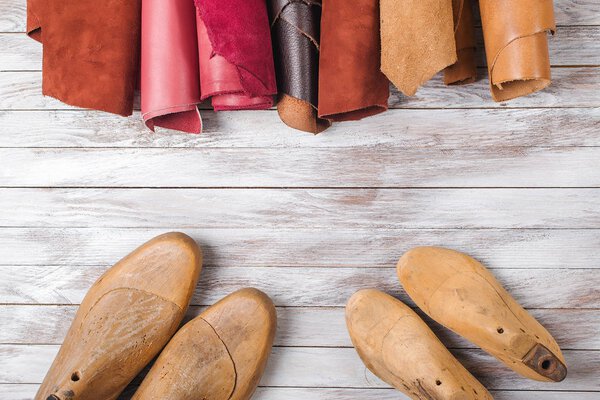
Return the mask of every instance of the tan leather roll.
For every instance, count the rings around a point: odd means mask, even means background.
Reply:
[[[472,5],[470,0],[453,0],[454,33],[457,53],[457,62],[448,67],[444,71],[444,82],[446,85],[471,83],[475,81],[477,76],[477,69],[475,53],[476,47],[473,16]]]
[[[480,0],[480,7],[492,98],[496,101],[505,101],[541,90],[551,84],[551,75],[547,36],[547,32],[554,32],[556,28],[553,9],[553,0],[524,1],[520,0]]]
[[[382,43],[381,70],[396,87],[406,95],[410,96],[414,95],[419,87],[440,71],[457,61],[452,4],[452,0],[381,0],[380,5],[381,37]]]

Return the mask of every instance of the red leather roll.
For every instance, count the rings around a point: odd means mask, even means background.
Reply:
[[[141,102],[142,116],[146,125],[152,130],[157,126],[192,133],[201,133],[202,124],[197,105],[200,101],[200,90],[198,56],[198,45],[196,35],[196,11],[192,0],[167,1],[163,0],[142,0],[142,50],[141,73]]]
[[[213,108],[218,111],[227,110],[267,109],[273,106],[273,97],[277,91],[268,17],[265,0],[195,0],[198,11],[197,25],[199,49],[201,92],[201,99],[211,98]]]

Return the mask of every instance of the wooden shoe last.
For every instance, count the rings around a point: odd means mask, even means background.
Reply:
[[[276,329],[276,312],[272,302],[267,295],[255,289],[248,288],[237,291],[221,300],[181,328],[165,348],[131,400],[196,400],[200,399],[221,400],[243,400],[250,399],[260,380],[270,353]]]
[[[114,400],[133,378],[150,362],[169,340],[181,323],[200,274],[202,255],[196,243],[186,235],[179,233],[169,233],[157,237],[146,243],[117,263],[95,282],[84,298],[60,350],[36,395],[35,400]]]
[[[419,247],[411,250],[402,256],[397,267],[398,276],[405,290],[416,304],[433,319],[479,346],[517,372],[526,377],[541,381],[562,381],[565,377],[567,372],[564,359],[559,347],[554,339],[541,324],[519,305],[484,266],[468,255],[448,249],[432,247]]]
[[[486,389],[460,364],[416,313],[400,301],[382,292],[372,289],[366,289],[358,292],[352,296],[346,307],[346,321],[350,336],[359,355],[369,370],[386,382],[416,400],[460,400],[493,399]]]

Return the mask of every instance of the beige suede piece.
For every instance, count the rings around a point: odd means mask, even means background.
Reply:
[[[524,2],[520,0],[480,0],[480,7],[482,23],[490,81],[491,94],[495,101],[504,101],[529,94],[547,87],[551,82],[551,76],[548,46],[548,32],[554,32],[556,28],[552,0],[538,0],[530,2]]]
[[[455,38],[458,61],[444,70],[444,83],[447,85],[465,84],[475,82],[477,75],[477,70],[475,53],[476,47],[473,16],[472,5],[470,0],[453,0],[453,9]]]
[[[396,87],[406,95],[410,96],[414,95],[419,87],[440,71],[457,61],[456,43],[455,42],[452,0],[381,0],[380,5],[381,37],[382,54],[381,63],[381,70]]]

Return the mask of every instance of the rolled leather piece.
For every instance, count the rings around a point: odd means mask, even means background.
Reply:
[[[322,4],[321,35],[321,51],[319,63],[319,117],[336,121],[357,120],[386,111],[388,106],[389,82],[380,70],[379,0],[358,0],[354,1],[338,0],[324,0]]]
[[[453,0],[453,10],[454,32],[457,54],[457,61],[452,65],[447,67],[444,71],[444,83],[447,85],[472,83],[476,80],[477,74],[477,68],[475,55],[476,47],[472,5],[470,0]]]
[[[155,126],[192,133],[200,133],[202,129],[202,122],[197,106],[200,101],[200,89],[198,55],[198,46],[196,32],[196,10],[192,1],[142,0],[142,48],[141,71],[141,106],[143,119],[147,127],[154,131]]]
[[[319,133],[328,128],[331,124],[329,120],[318,118],[318,79],[321,13],[321,2],[316,0],[270,0],[270,16],[279,96],[277,107],[280,118],[287,125],[293,128],[312,133]]]
[[[198,10],[197,21],[197,31],[199,48],[201,94],[202,100],[210,98],[215,111],[238,110],[253,110],[272,108],[277,90],[267,10],[265,0],[194,0]]]
[[[457,61],[456,45],[454,31],[452,0],[381,0],[381,68],[383,72],[394,85],[407,96],[413,96],[419,87],[440,71]]]
[[[102,2],[87,0],[66,0],[58,2],[43,0],[28,0],[27,21],[27,32],[33,38],[43,43],[42,81],[42,93],[73,106],[104,111],[126,116],[132,114],[134,93],[139,63],[140,39],[141,0],[116,0],[108,2]]]
[[[554,33],[556,29],[552,0],[540,0],[532,2],[525,2],[517,0],[480,0],[480,8],[489,75],[492,98],[496,101],[505,101],[541,90],[551,84],[551,74],[547,36],[548,32]]]

